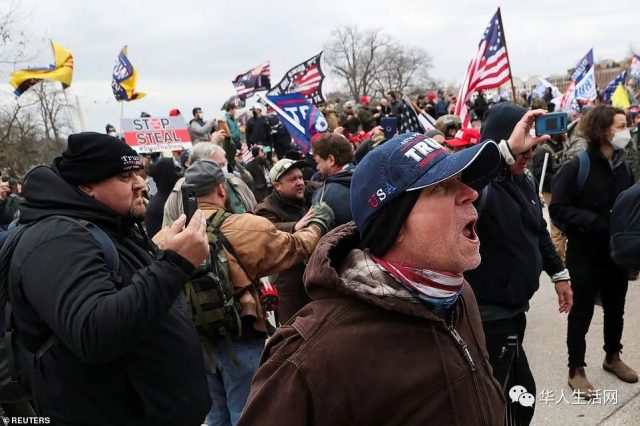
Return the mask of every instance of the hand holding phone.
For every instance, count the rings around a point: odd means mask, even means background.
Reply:
[[[197,197],[191,185],[187,184],[183,184],[181,188],[182,197],[183,205],[183,209],[186,216],[186,225],[188,225],[193,215],[197,209]]]

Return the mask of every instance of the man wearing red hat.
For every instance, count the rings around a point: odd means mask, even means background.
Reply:
[[[367,96],[360,96],[360,105],[357,112],[357,115],[362,127],[363,132],[368,132],[375,127],[375,121],[373,115],[373,113],[370,108],[370,98]]]
[[[480,133],[477,129],[471,128],[464,128],[457,131],[453,139],[444,140],[444,144],[453,152],[457,152],[468,148],[479,143],[480,139]]]

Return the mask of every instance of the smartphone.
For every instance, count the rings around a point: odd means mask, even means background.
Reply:
[[[396,117],[382,117],[380,120],[380,124],[383,130],[385,139],[389,139],[395,136],[397,132],[397,121]]]
[[[537,137],[546,134],[551,135],[565,133],[567,132],[568,124],[568,115],[563,112],[559,112],[555,113],[550,113],[537,117],[535,121],[535,131]]]
[[[186,216],[186,225],[188,225],[193,215],[197,209],[197,199],[196,195],[191,186],[192,185],[184,184],[181,188],[183,205],[183,209]]]

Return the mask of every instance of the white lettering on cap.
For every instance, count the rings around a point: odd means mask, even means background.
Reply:
[[[404,154],[406,157],[411,158],[417,162],[419,162],[434,151],[442,149],[442,146],[437,142],[431,139],[424,139],[426,140],[417,143]]]

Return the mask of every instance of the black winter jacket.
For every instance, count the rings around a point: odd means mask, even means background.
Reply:
[[[579,167],[579,158],[575,157],[559,170],[552,183],[552,200],[549,210],[552,220],[564,224],[569,242],[567,255],[576,255],[584,259],[589,259],[598,262],[609,255],[609,226],[611,210],[616,197],[624,190],[630,187],[634,181],[633,176],[621,150],[615,150],[613,165],[599,152],[588,149],[589,161],[589,173],[582,188],[578,190],[577,179]]]
[[[200,425],[209,409],[210,402],[199,341],[187,310],[182,290],[194,266],[173,251],[160,252],[141,230],[141,226],[118,216],[104,205],[68,184],[52,168],[40,167],[30,172],[24,186],[25,201],[21,208],[21,223],[32,223],[19,241],[11,261],[9,292],[20,341],[33,353],[53,334],[58,340],[42,356],[31,373],[30,380],[39,415],[51,417],[55,425]],[[90,221],[104,230],[114,243],[119,256],[119,282],[112,277],[104,259],[104,250],[85,228],[78,224],[51,215],[63,215]]]
[[[539,287],[540,274],[543,269],[551,276],[565,269],[553,245],[543,215],[535,180],[531,175],[513,176],[506,170],[485,188],[486,198],[481,202],[483,195],[479,199],[479,219],[477,225],[477,233],[481,241],[480,250],[482,260],[479,267],[464,274],[466,279],[473,289],[479,304],[499,305],[511,309],[526,308],[528,302]]]
[[[247,122],[246,132],[248,144],[249,146],[254,145],[262,145],[264,146],[272,144],[270,136],[270,130],[268,118],[263,116],[252,116]]]

